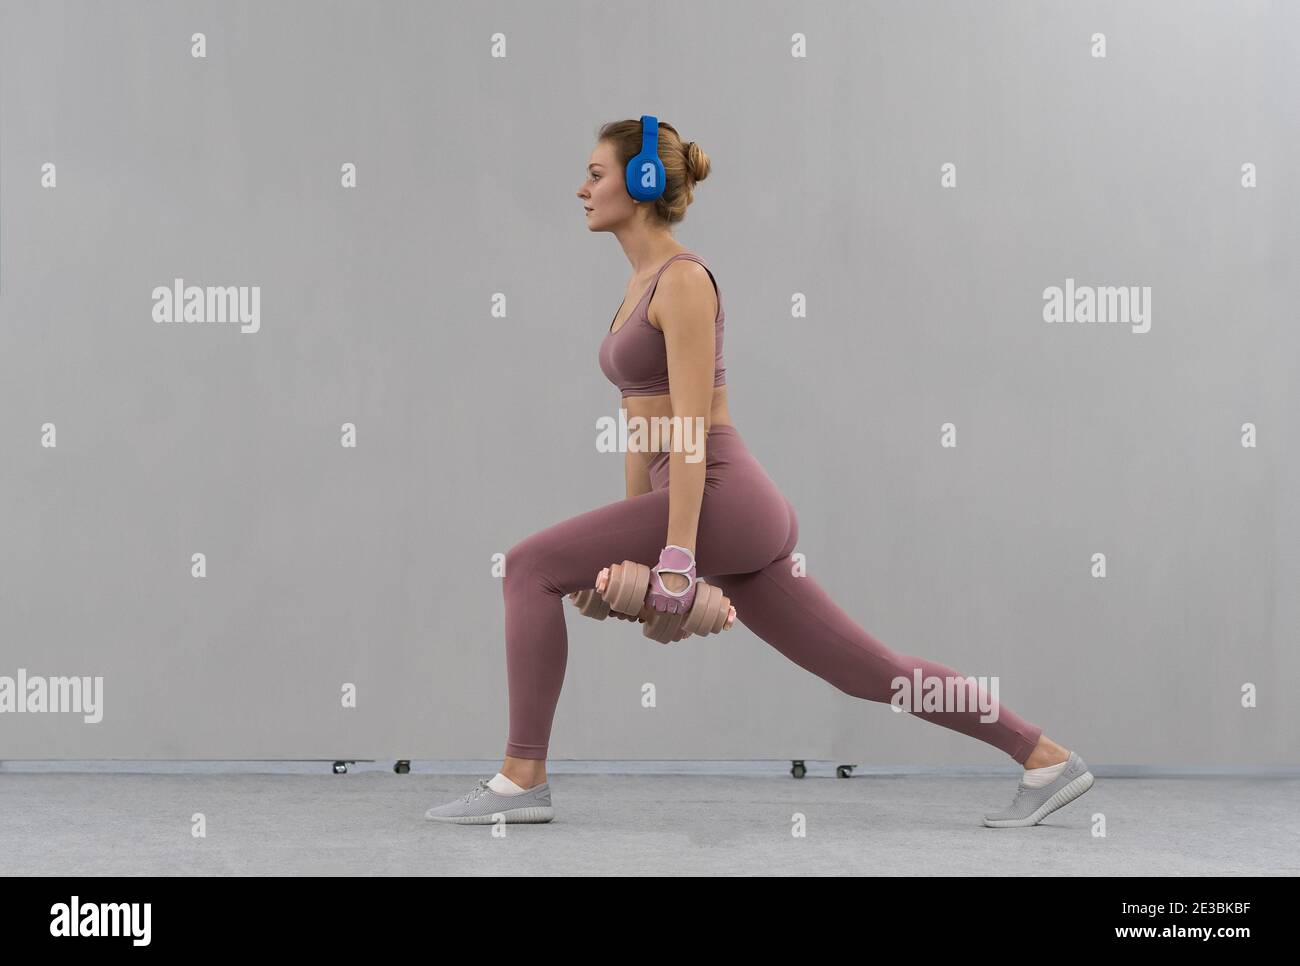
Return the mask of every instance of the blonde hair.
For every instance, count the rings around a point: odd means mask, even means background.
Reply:
[[[666,185],[663,194],[653,202],[654,215],[664,223],[673,224],[683,220],[688,206],[693,200],[694,186],[708,176],[711,167],[709,158],[696,142],[683,142],[675,128],[661,120],[658,124],[658,138],[657,151],[664,168]],[[642,144],[642,126],[640,119],[608,122],[599,129],[598,140],[611,142],[623,171],[631,159],[640,153]]]

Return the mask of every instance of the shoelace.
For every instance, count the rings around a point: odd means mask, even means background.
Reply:
[[[476,788],[469,793],[464,800],[467,804],[491,789],[488,788],[490,779],[479,779]]]

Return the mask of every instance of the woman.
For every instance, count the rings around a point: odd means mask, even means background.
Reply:
[[[635,271],[601,346],[598,360],[606,376],[619,388],[629,421],[673,416],[702,425],[707,434],[704,461],[679,444],[625,455],[627,497],[537,532],[508,550],[503,584],[509,700],[509,735],[502,767],[492,780],[481,779],[469,794],[426,813],[433,820],[467,823],[550,821],[554,816],[544,763],[567,660],[564,596],[592,586],[602,568],[625,559],[645,562],[659,558],[646,606],[666,611],[688,607],[699,574],[729,597],[741,623],[791,660],[847,693],[873,701],[890,702],[896,678],[912,682],[916,672],[946,682],[963,677],[949,667],[892,651],[857,625],[791,559],[799,530],[794,510],[749,451],[729,417],[722,350],[725,317],[717,284],[702,260],[679,245],[671,233],[711,168],[709,159],[695,142],[684,144],[673,127],[646,116],[602,126],[578,195],[585,207],[588,230],[614,233]],[[982,740],[1006,752],[1025,769],[1011,807],[983,819],[994,827],[1032,825],[1087,790],[1094,780],[1080,756],[1046,738],[1040,729],[1002,705],[993,721],[976,706],[965,704],[944,710],[909,710],[914,715]]]

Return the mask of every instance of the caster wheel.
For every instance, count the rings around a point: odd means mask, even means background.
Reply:
[[[804,760],[796,760],[792,762],[791,774],[795,779],[803,779],[806,775],[806,770]]]
[[[839,765],[836,770],[837,778],[847,778],[851,777],[851,773],[855,766],[853,765]]]
[[[394,766],[395,773],[400,774],[408,774],[410,771],[410,764],[409,760],[398,760]]]

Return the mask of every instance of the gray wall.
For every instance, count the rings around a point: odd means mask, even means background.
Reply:
[[[600,122],[653,112],[699,142],[715,163],[677,237],[709,260],[725,295],[731,416],[748,444],[797,508],[808,569],[866,629],[894,648],[999,679],[1002,701],[1098,763],[1297,763],[1299,337],[1290,280],[1299,261],[1297,5],[1277,3],[556,3],[444,4],[0,3],[0,26],[0,675],[103,675],[103,721],[67,714],[0,714],[0,758],[480,758],[500,755],[507,732],[502,600],[490,557],[544,526],[623,496],[622,456],[596,452],[594,420],[617,410],[595,354],[630,273],[613,236],[587,233],[575,192]],[[584,622],[571,612],[568,674],[552,738],[554,758],[821,758],[873,763],[1006,762],[993,747],[840,693],[743,630],[663,649],[627,626]],[[197,285],[261,286],[261,328],[154,323],[152,290],[178,277]],[[1076,284],[1151,288],[1151,327],[1044,322],[1044,289]],[[658,686],[658,709],[639,706],[645,681]],[[358,707],[339,707],[343,682],[358,686]],[[357,424],[357,448],[339,446],[344,422]],[[207,58],[190,56],[192,33],[206,33]],[[358,187],[339,186],[346,162],[358,165]],[[807,318],[791,317],[792,294],[807,295]],[[207,577],[191,577],[193,553],[207,554]],[[1258,687],[1258,708],[1240,706],[1245,683]],[[43,164],[57,165],[57,188],[41,186]],[[57,448],[41,446],[43,424],[57,425]],[[492,294],[507,295],[507,317],[491,315]],[[1258,446],[1242,447],[1242,424],[1257,426]],[[791,56],[793,34],[807,35],[807,57]]]

